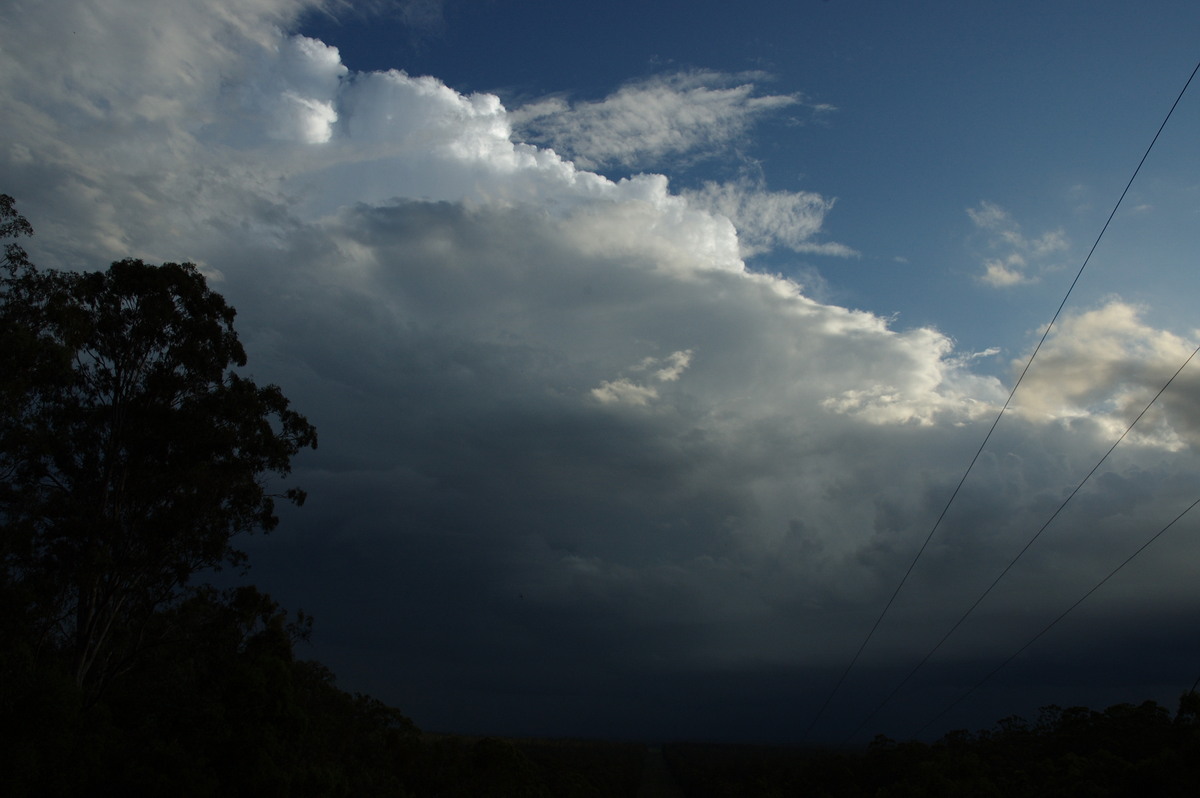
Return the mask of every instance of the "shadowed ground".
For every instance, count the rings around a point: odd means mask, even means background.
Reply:
[[[638,798],[683,798],[683,793],[668,767],[661,748],[657,746],[652,746],[647,748],[646,756],[643,769],[642,781],[637,794]]]

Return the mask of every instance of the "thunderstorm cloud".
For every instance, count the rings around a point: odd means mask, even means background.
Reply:
[[[519,714],[530,729],[564,729],[581,714],[605,730],[643,701],[642,693],[714,676],[713,700],[740,694],[755,679],[828,684],[897,583],[1005,399],[1008,387],[933,326],[899,327],[888,314],[817,301],[789,278],[748,269],[745,257],[772,249],[853,257],[853,245],[822,242],[835,202],[817,193],[771,192],[749,180],[674,192],[667,178],[649,171],[614,180],[594,170],[703,156],[750,134],[756,121],[799,104],[800,96],[763,92],[760,76],[678,71],[622,86],[602,100],[551,99],[510,110],[493,93],[461,93],[433,76],[349,70],[334,47],[290,32],[304,7],[285,0],[197,3],[56,0],[0,10],[0,112],[5,120],[0,185],[38,229],[29,251],[44,266],[96,269],[119,257],[198,262],[235,307],[255,378],[277,383],[321,431],[321,448],[296,462],[311,501],[253,554],[272,593],[317,615],[319,652],[346,679],[437,725],[495,724]],[[871,655],[882,669],[918,656],[1058,503],[1191,349],[1117,298],[1064,318],[895,609],[905,632],[886,627]],[[1031,627],[1030,604],[1059,607],[1129,552],[1137,538],[1186,505],[1196,469],[1198,382],[1185,378],[1106,468],[1087,510],[1046,533],[1045,555],[987,604],[988,632],[966,635],[973,656],[1001,652]],[[982,280],[998,286],[1029,282],[1066,245],[1057,231],[1028,237],[1002,208],[986,202],[969,213],[987,243]],[[1123,589],[1129,623],[1154,610],[1159,593]],[[1200,544],[1186,541],[1157,572],[1184,578]],[[444,24],[438,3],[407,3],[427,27]],[[69,56],[43,42],[71,41]],[[806,693],[797,713],[820,701]]]

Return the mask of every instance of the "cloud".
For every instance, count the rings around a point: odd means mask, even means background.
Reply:
[[[1068,316],[1040,352],[1015,401],[1018,411],[1058,419],[1084,419],[1101,426],[1114,438],[1121,433],[1192,353],[1196,345],[1171,332],[1153,328],[1142,320],[1140,308],[1117,299],[1098,308]],[[1200,380],[1193,369],[1182,372],[1151,414],[1140,422],[1131,440],[1135,443],[1177,450],[1200,443],[1194,421],[1200,400]]]
[[[750,257],[781,246],[797,252],[844,257],[858,256],[857,252],[848,246],[832,242],[817,242],[812,240],[820,231],[825,216],[833,207],[834,201],[812,192],[769,192],[760,185],[747,180],[731,183],[706,182],[701,189],[683,193],[691,204],[728,217],[738,230],[742,257]]]
[[[401,0],[398,4],[400,16],[404,23],[423,33],[435,33],[440,32],[444,29],[445,23],[443,7],[443,0]]]
[[[985,282],[995,287],[1005,287],[1035,281],[1025,274],[1024,270],[1027,265],[1025,258],[1018,254],[1014,253],[1003,259],[989,259],[984,262],[985,271],[981,278]]]
[[[347,0],[299,0],[305,5],[325,15],[336,23],[348,18],[362,20],[400,23],[407,28],[409,46],[423,48],[428,42],[446,31],[445,0],[358,0],[352,3]]]
[[[1017,223],[1008,212],[993,203],[985,201],[977,208],[971,208],[966,211],[976,227],[987,235],[986,248],[996,254],[983,258],[984,273],[978,278],[985,283],[999,288],[1037,282],[1043,272],[1054,266],[1053,260],[1056,255],[1069,250],[1069,244],[1062,230],[1049,231],[1036,238],[1025,237]]]
[[[765,80],[764,73],[724,73],[712,71],[693,71],[652,77],[626,85],[604,100],[572,102],[557,96],[516,109],[512,116],[516,130],[527,142],[551,147],[585,170],[613,166],[642,169],[676,156],[708,157],[738,141],[760,117],[803,102],[798,95],[759,95],[754,81]]]
[[[3,94],[7,141],[0,155],[8,188],[30,210],[46,208],[39,231],[43,251],[51,251],[57,264],[74,265],[127,256],[147,256],[158,249],[148,242],[177,240],[178,224],[254,224],[286,199],[271,189],[275,174],[223,147],[247,145],[245,115],[253,115],[252,131],[257,141],[279,132],[280,111],[291,102],[280,94],[266,115],[253,106],[238,110],[234,99],[252,95],[254,83],[279,86],[280,73],[270,71],[289,44],[279,33],[305,6],[290,0],[254,0],[240,4],[153,3],[112,0],[91,4],[55,1],[1,10],[4,41],[0,62],[6,77]],[[300,102],[295,120],[306,127],[313,121]],[[289,77],[302,87],[313,75],[297,70]],[[70,55],[65,61],[57,51],[68,42]],[[175,257],[200,254],[175,250]]]
[[[625,377],[612,381],[603,381],[599,387],[592,389],[591,394],[599,401],[606,404],[621,403],[639,406],[644,406],[659,398],[658,390],[652,385],[638,384]],[[693,352],[689,350],[675,352],[663,361],[653,357],[646,358],[633,370],[638,371],[653,369],[649,379],[660,382],[676,382],[688,366]]]
[[[807,706],[820,700],[802,688],[836,674],[896,584],[1007,393],[1000,381],[972,371],[976,359],[934,328],[897,329],[887,317],[817,301],[791,280],[748,270],[741,258],[763,246],[846,254],[819,238],[829,199],[738,183],[675,195],[662,174],[611,180],[582,166],[685,154],[730,143],[760,114],[798,102],[793,96],[758,96],[749,82],[694,74],[645,81],[539,122],[575,162],[512,132],[530,123],[489,94],[462,95],[431,76],[346,70],[335,48],[283,33],[301,5],[109,3],[38,4],[0,24],[0,111],[6,120],[0,179],[39,232],[28,248],[41,264],[98,267],[119,256],[198,261],[221,274],[257,379],[276,382],[321,431],[323,447],[298,459],[296,476],[311,498],[269,541],[252,541],[256,580],[282,600],[318,616],[318,655],[355,689],[374,690],[434,728],[524,722],[545,734],[620,724],[619,712],[661,712],[663,727],[683,722],[654,691],[710,684],[715,708],[765,674]],[[983,457],[873,650],[871,667],[893,668],[924,649],[1110,443],[1113,426],[1151,390],[1187,345],[1118,301],[1065,318]],[[1131,532],[1170,514],[1194,490],[1196,390],[1186,377],[1135,441],[1104,471],[1089,502],[989,606],[989,627],[969,655],[1004,650],[1039,611],[1075,597],[1116,557],[1126,556]],[[1064,247],[1052,234],[1027,240],[1004,211],[986,202],[971,213],[982,231],[1035,265]],[[1196,601],[1186,570],[1200,544],[1184,540],[1150,575],[1131,582],[1132,607],[1152,613],[1157,581]],[[51,57],[44,43],[69,37],[66,20],[86,20],[87,46]]]
[[[226,141],[241,148],[260,144],[263,136],[272,140],[320,145],[329,141],[338,118],[335,103],[348,70],[342,63],[338,49],[307,37],[282,37],[259,48],[242,47],[254,53],[258,75],[252,83],[233,82],[221,89],[221,108],[224,112],[215,123],[221,127]]]

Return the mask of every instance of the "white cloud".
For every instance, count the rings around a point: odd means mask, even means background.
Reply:
[[[983,283],[1002,288],[1022,284],[1038,282],[1043,273],[1056,265],[1053,258],[1069,249],[1069,243],[1062,229],[1048,231],[1035,238],[1029,238],[1022,231],[1020,226],[1005,209],[985,200],[978,208],[969,208],[967,212],[975,226],[987,236],[986,249],[999,254],[983,258],[984,273],[979,278]]]
[[[694,205],[727,216],[738,230],[742,257],[749,257],[782,246],[794,251],[843,257],[856,256],[857,252],[845,245],[831,242],[822,243],[811,240],[819,233],[825,216],[833,207],[835,201],[811,192],[771,192],[749,180],[722,184],[707,182],[699,191],[685,192],[684,196]]]
[[[247,107],[241,109],[245,115],[262,114],[268,118],[262,123],[268,136],[281,140],[315,144],[328,142],[338,118],[334,105],[342,81],[349,71],[342,63],[338,49],[306,37],[295,36],[283,39],[263,56],[267,75],[245,90],[241,100]]]
[[[592,395],[605,404],[616,403],[621,403],[639,406],[645,406],[651,401],[658,398],[658,392],[654,387],[638,385],[626,378],[622,378],[614,381],[605,381],[599,387],[592,390]]]
[[[658,389],[652,385],[639,384],[627,377],[622,377],[616,380],[603,382],[591,391],[592,396],[604,404],[625,404],[642,407],[646,406],[659,398]],[[650,371],[649,378],[660,383],[676,382],[690,365],[692,354],[691,350],[675,351],[663,360],[652,357],[645,358],[632,370],[636,372]]]
[[[996,287],[1005,287],[1035,281],[1023,272],[1028,263],[1023,256],[1014,253],[1003,259],[989,259],[984,262],[985,271],[981,278],[985,282]]]
[[[513,112],[514,125],[527,141],[555,149],[584,169],[616,165],[635,168],[654,165],[670,156],[709,155],[742,137],[758,117],[802,102],[797,95],[759,95],[754,82],[766,79],[762,73],[731,74],[709,71],[694,71],[650,78],[627,85],[603,100],[571,103],[562,98],[552,98],[527,105]]]
[[[173,257],[200,257],[199,251],[179,252],[181,224],[254,224],[283,198],[274,190],[275,178],[258,164],[222,147],[241,145],[245,126],[226,91],[239,86],[243,97],[254,83],[279,88],[279,75],[269,69],[287,40],[278,33],[307,6],[291,0],[251,0],[242,4],[105,0],[87,4],[61,0],[0,8],[0,64],[6,133],[0,156],[9,193],[19,197],[30,211],[46,208],[39,230],[43,251],[52,250],[58,262],[74,265],[127,256],[149,256],[161,250],[150,242],[175,242]],[[271,110],[253,108],[255,133],[261,140],[278,120],[278,106]],[[298,71],[294,77],[302,83],[311,75]]]
[[[661,368],[657,368],[654,372],[654,378],[664,382],[672,382],[677,381],[690,364],[692,356],[691,350],[675,351],[666,359],[665,363],[656,359],[646,359],[642,365],[645,369],[661,365]]]
[[[1066,316],[1039,354],[1013,402],[1018,411],[1047,418],[1085,419],[1102,426],[1109,437],[1119,435],[1189,356],[1196,345],[1168,331],[1153,328],[1142,320],[1139,307],[1114,299],[1097,309]],[[1200,381],[1194,369],[1182,373],[1154,410],[1135,429],[1132,442],[1175,449],[1199,444],[1196,410],[1200,407]]]

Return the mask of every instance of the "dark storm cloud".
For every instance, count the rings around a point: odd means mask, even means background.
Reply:
[[[299,7],[274,5],[160,20],[181,43],[176,55],[138,40],[137,5],[112,1],[82,84],[65,76],[83,65],[35,54],[38,26],[57,30],[51,11],[5,21],[0,57],[10,76],[0,94],[13,139],[0,156],[0,173],[39,232],[31,250],[45,265],[99,265],[112,256],[198,260],[235,307],[255,378],[276,382],[321,431],[321,449],[297,460],[297,477],[311,497],[272,537],[251,541],[255,580],[286,603],[318,616],[315,653],[353,688],[371,690],[434,729],[668,737],[703,726],[699,736],[790,737],[797,714],[814,711],[911,561],[1004,397],[937,329],[895,330],[884,316],[815,301],[789,280],[746,270],[737,222],[704,198],[672,195],[665,178],[648,174],[614,182],[539,148],[513,142],[507,111],[490,95],[463,96],[435,80],[396,73],[349,74],[331,47],[276,31]],[[1184,344],[1118,301],[1066,319],[1027,386],[921,562],[836,712],[842,724],[924,654],[1083,476]],[[1006,655],[1037,622],[1077,596],[1193,497],[1194,383],[1185,380],[1144,434],[1129,442],[981,611],[982,620],[932,662],[922,702],[969,682],[979,660]],[[1198,597],[1188,566],[1200,551],[1191,536],[1177,535],[1101,602],[1135,614],[1117,633],[1163,628],[1151,650],[1170,658],[1168,620]],[[775,238],[803,250],[829,206],[814,194],[793,221],[801,230]],[[1085,625],[1062,656],[1100,656],[1112,626]],[[694,87],[661,81],[655,96],[667,108],[694,95]],[[148,71],[126,62],[122,44],[146,45]],[[1033,653],[1030,673],[1050,674],[1060,661]]]

